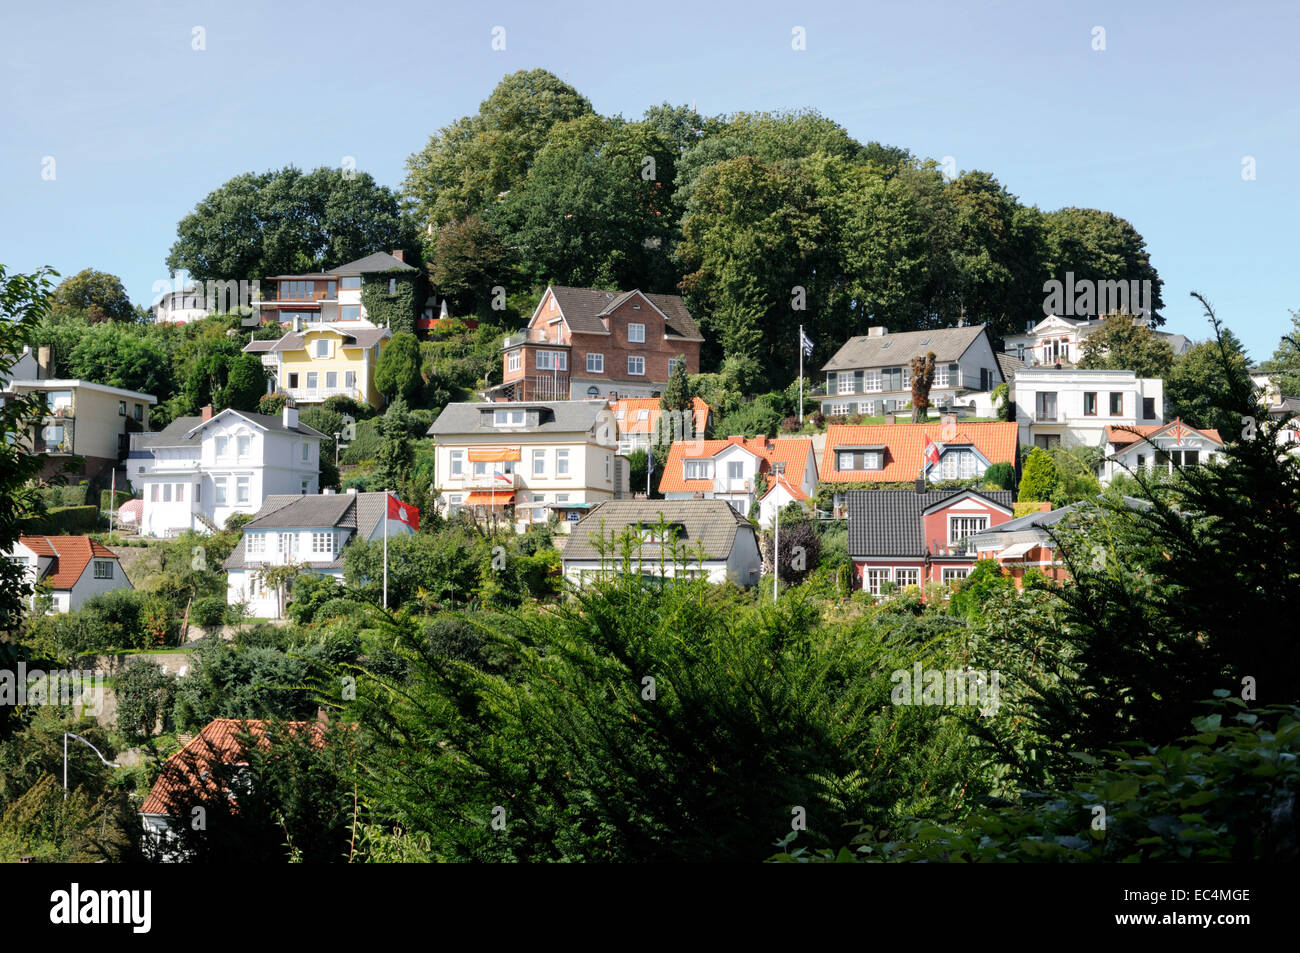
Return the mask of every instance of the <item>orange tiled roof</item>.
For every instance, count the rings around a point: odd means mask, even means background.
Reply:
[[[746,439],[739,436],[734,436],[724,440],[698,440],[676,441],[671,446],[659,487],[660,492],[712,492],[714,485],[713,479],[688,480],[684,478],[684,463],[686,459],[712,458],[731,446],[739,445],[760,459],[758,472],[769,472],[775,463],[784,463],[786,472],[793,473],[798,469],[802,480],[802,471],[812,450],[812,439],[794,437],[778,438],[758,437]]]
[[[786,478],[784,474],[776,477],[762,497],[764,499],[770,494],[779,486],[783,486],[791,495],[795,500],[806,501],[809,497],[800,487],[791,484]]]
[[[92,558],[118,559],[112,551],[86,536],[20,536],[20,542],[39,555],[55,557],[55,563],[45,580],[52,589],[71,589],[84,572]]]
[[[654,432],[655,426],[662,411],[660,398],[626,398],[611,402],[611,409],[615,414],[619,434],[650,434]],[[710,411],[709,405],[698,397],[693,397],[692,404],[696,434],[704,433]],[[642,421],[637,419],[638,413],[643,410],[648,412],[647,420]],[[617,415],[621,410],[625,416],[620,420]]]
[[[1181,418],[1177,418],[1172,422],[1160,425],[1110,426],[1105,427],[1105,438],[1107,443],[1120,447],[1124,447],[1157,434],[1168,431],[1171,435],[1177,436],[1179,431],[1196,433],[1211,439],[1222,445],[1223,441],[1216,429],[1201,429],[1182,423]]]
[[[163,766],[140,810],[141,814],[168,815],[174,809],[177,796],[201,787],[209,793],[217,792],[216,782],[210,777],[209,766],[215,760],[227,764],[240,764],[245,762],[246,753],[239,736],[247,733],[255,737],[259,745],[266,745],[266,721],[218,718],[212,721],[182,749],[171,756]],[[323,730],[321,722],[287,722],[288,730],[296,732],[310,723],[319,743]]]
[[[868,482],[909,482],[915,480],[923,466],[923,452],[926,436],[941,447],[945,442],[942,438],[943,425],[938,422],[921,424],[831,425],[828,429],[819,474],[820,482],[845,483]],[[992,464],[1003,462],[1015,465],[1018,442],[1018,424],[1014,422],[966,422],[959,424],[955,436],[946,441],[948,445],[970,444]],[[835,466],[835,450],[841,446],[885,446],[884,467],[880,470],[836,471]]]

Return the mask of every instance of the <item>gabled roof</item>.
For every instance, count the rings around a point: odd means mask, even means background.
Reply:
[[[276,494],[267,496],[255,517],[243,527],[245,534],[222,566],[227,570],[248,568],[245,546],[248,532],[335,528],[355,531],[344,543],[357,539],[366,540],[372,536],[385,514],[387,493],[370,492],[306,495]],[[312,569],[343,568],[343,556],[341,548],[333,562],[311,562]]]
[[[937,363],[956,362],[985,330],[985,325],[972,325],[964,327],[893,333],[873,336],[868,335],[851,337],[822,368],[823,372],[907,365],[913,357],[933,351]]]
[[[905,482],[915,480],[923,465],[923,450],[927,436],[944,451],[943,425],[938,422],[920,424],[832,425],[828,427],[819,476],[821,482]],[[962,422],[948,445],[970,445],[992,464],[1003,462],[1015,465],[1018,442],[1018,424],[1014,422]],[[884,466],[882,470],[840,471],[835,469],[835,451],[841,447],[863,447],[885,446]]]
[[[493,433],[499,433],[504,441],[519,433],[585,433],[594,427],[600,414],[607,411],[608,406],[604,400],[580,401],[451,403],[444,408],[427,432],[429,436]],[[533,410],[539,412],[540,420],[536,426],[525,428],[496,428],[491,425],[491,416],[496,410]],[[488,419],[485,426],[483,418],[486,413]]]
[[[266,347],[266,341],[252,341],[241,350],[247,353],[281,352],[306,348],[306,334],[328,331],[344,337],[343,347],[354,347],[367,348],[390,336],[390,330],[386,328],[344,326],[332,323],[320,323],[303,329],[297,332],[289,332]]]
[[[685,339],[702,341],[703,337],[680,296],[639,292],[614,292],[592,289],[553,285],[547,289],[553,294],[563,316],[571,331],[577,333],[606,333],[607,329],[601,318],[634,294],[641,294],[665,316],[669,333]]]
[[[350,276],[370,274],[396,270],[401,271],[417,271],[418,269],[400,260],[388,252],[380,251],[330,270],[328,274],[332,276]]]
[[[615,539],[630,526],[640,525],[649,527],[662,521],[680,527],[676,544],[688,562],[692,561],[701,543],[706,560],[724,560],[729,557],[741,528],[753,525],[724,500],[614,500],[599,503],[574,527],[563,551],[563,560],[596,560],[602,558],[594,538],[603,538],[607,544],[612,535]],[[658,560],[659,546],[644,545],[640,554],[643,561]],[[604,558],[617,562],[619,558],[614,551],[607,551]]]
[[[1014,494],[1010,491],[992,491],[946,490],[917,493],[911,490],[864,490],[847,493],[848,527],[848,553],[855,557],[921,557],[927,554],[928,542],[924,537],[924,512],[962,496],[973,495],[1008,510],[1014,507]]]
[[[799,486],[793,485],[787,480],[784,474],[782,474],[775,477],[775,478],[760,499],[765,499],[779,487],[784,488],[795,500],[804,501],[808,499],[808,495]]]
[[[294,433],[305,436],[323,438],[323,434],[301,422],[291,428],[286,428],[282,416],[267,415],[228,408],[206,421],[200,416],[190,416],[175,418],[161,431],[150,434],[142,434],[136,445],[139,449],[199,445],[201,441],[200,431],[207,425],[216,421],[226,414],[237,416],[264,430],[286,433]]]
[[[714,479],[686,480],[684,462],[689,459],[710,459],[733,447],[739,447],[757,457],[760,461],[757,472],[769,472],[776,463],[783,463],[787,472],[794,473],[795,469],[805,467],[813,446],[811,438],[787,437],[773,439],[765,436],[750,438],[733,436],[723,440],[678,440],[671,445],[659,486],[660,492],[711,492],[714,488]],[[802,468],[799,473],[802,482]]]
[[[1004,380],[1010,382],[1015,376],[1018,371],[1025,369],[1027,365],[1025,361],[1009,353],[1004,352],[995,354],[999,368]]]
[[[54,557],[55,561],[43,579],[52,590],[69,590],[73,588],[93,558],[117,560],[116,554],[98,542],[86,536],[19,536],[20,543],[41,556]]]
[[[624,398],[610,403],[611,410],[615,415],[617,429],[620,435],[654,433],[656,424],[662,411],[660,398]],[[696,433],[701,434],[705,432],[710,411],[708,404],[699,397],[692,397],[693,419]],[[647,411],[647,419],[643,421],[638,419],[640,411]],[[621,410],[624,414],[623,418],[618,417]]]
[[[1160,425],[1106,426],[1104,435],[1107,443],[1116,447],[1117,452],[1140,441],[1149,441],[1154,437],[1168,435],[1180,440],[1185,435],[1194,433],[1207,438],[1222,446],[1224,443],[1217,430],[1195,428],[1183,423],[1179,417],[1172,422]]]
[[[210,795],[218,792],[216,780],[212,778],[210,768],[214,762],[235,765],[247,763],[247,751],[239,735],[251,735],[257,745],[267,745],[266,722],[262,720],[242,720],[219,718],[209,723],[186,745],[166,761],[140,810],[140,814],[166,816],[179,809],[181,799],[202,790]],[[325,728],[320,722],[286,722],[288,730],[295,733],[311,726],[315,742],[319,745]]]

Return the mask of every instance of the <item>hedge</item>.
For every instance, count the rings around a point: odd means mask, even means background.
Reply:
[[[93,505],[54,507],[47,510],[45,517],[38,522],[36,532],[40,534],[53,535],[79,535],[98,531],[100,519],[99,508]]]
[[[105,489],[100,491],[100,499],[99,508],[102,510],[116,510],[127,501],[132,499],[132,493],[124,490],[118,490],[112,500],[110,500],[110,490]]]

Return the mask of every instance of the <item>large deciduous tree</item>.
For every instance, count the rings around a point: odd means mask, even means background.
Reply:
[[[935,355],[932,351],[923,356],[914,356],[910,362],[911,380],[912,422],[916,423],[925,420],[930,404],[930,394],[935,372]]]
[[[117,276],[88,268],[58,283],[54,290],[51,302],[51,311],[74,311],[83,313],[91,322],[110,321],[134,321],[135,311],[121,281]]]
[[[1101,327],[1091,334],[1083,344],[1083,358],[1079,366],[1086,369],[1112,369],[1133,370],[1139,378],[1163,378],[1167,376],[1174,362],[1173,350],[1166,340],[1158,336],[1146,325],[1136,323],[1132,314],[1113,314],[1105,318]]]

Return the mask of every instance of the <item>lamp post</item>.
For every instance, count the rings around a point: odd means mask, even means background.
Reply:
[[[120,764],[108,761],[93,744],[75,733],[68,732],[63,735],[64,758],[63,771],[63,778],[64,800],[68,797],[68,738],[73,738],[81,742],[91,749],[105,765],[114,768],[121,768]]]
[[[339,442],[342,435],[341,433],[334,433],[336,456],[335,466],[337,471],[339,463],[340,444]]]

